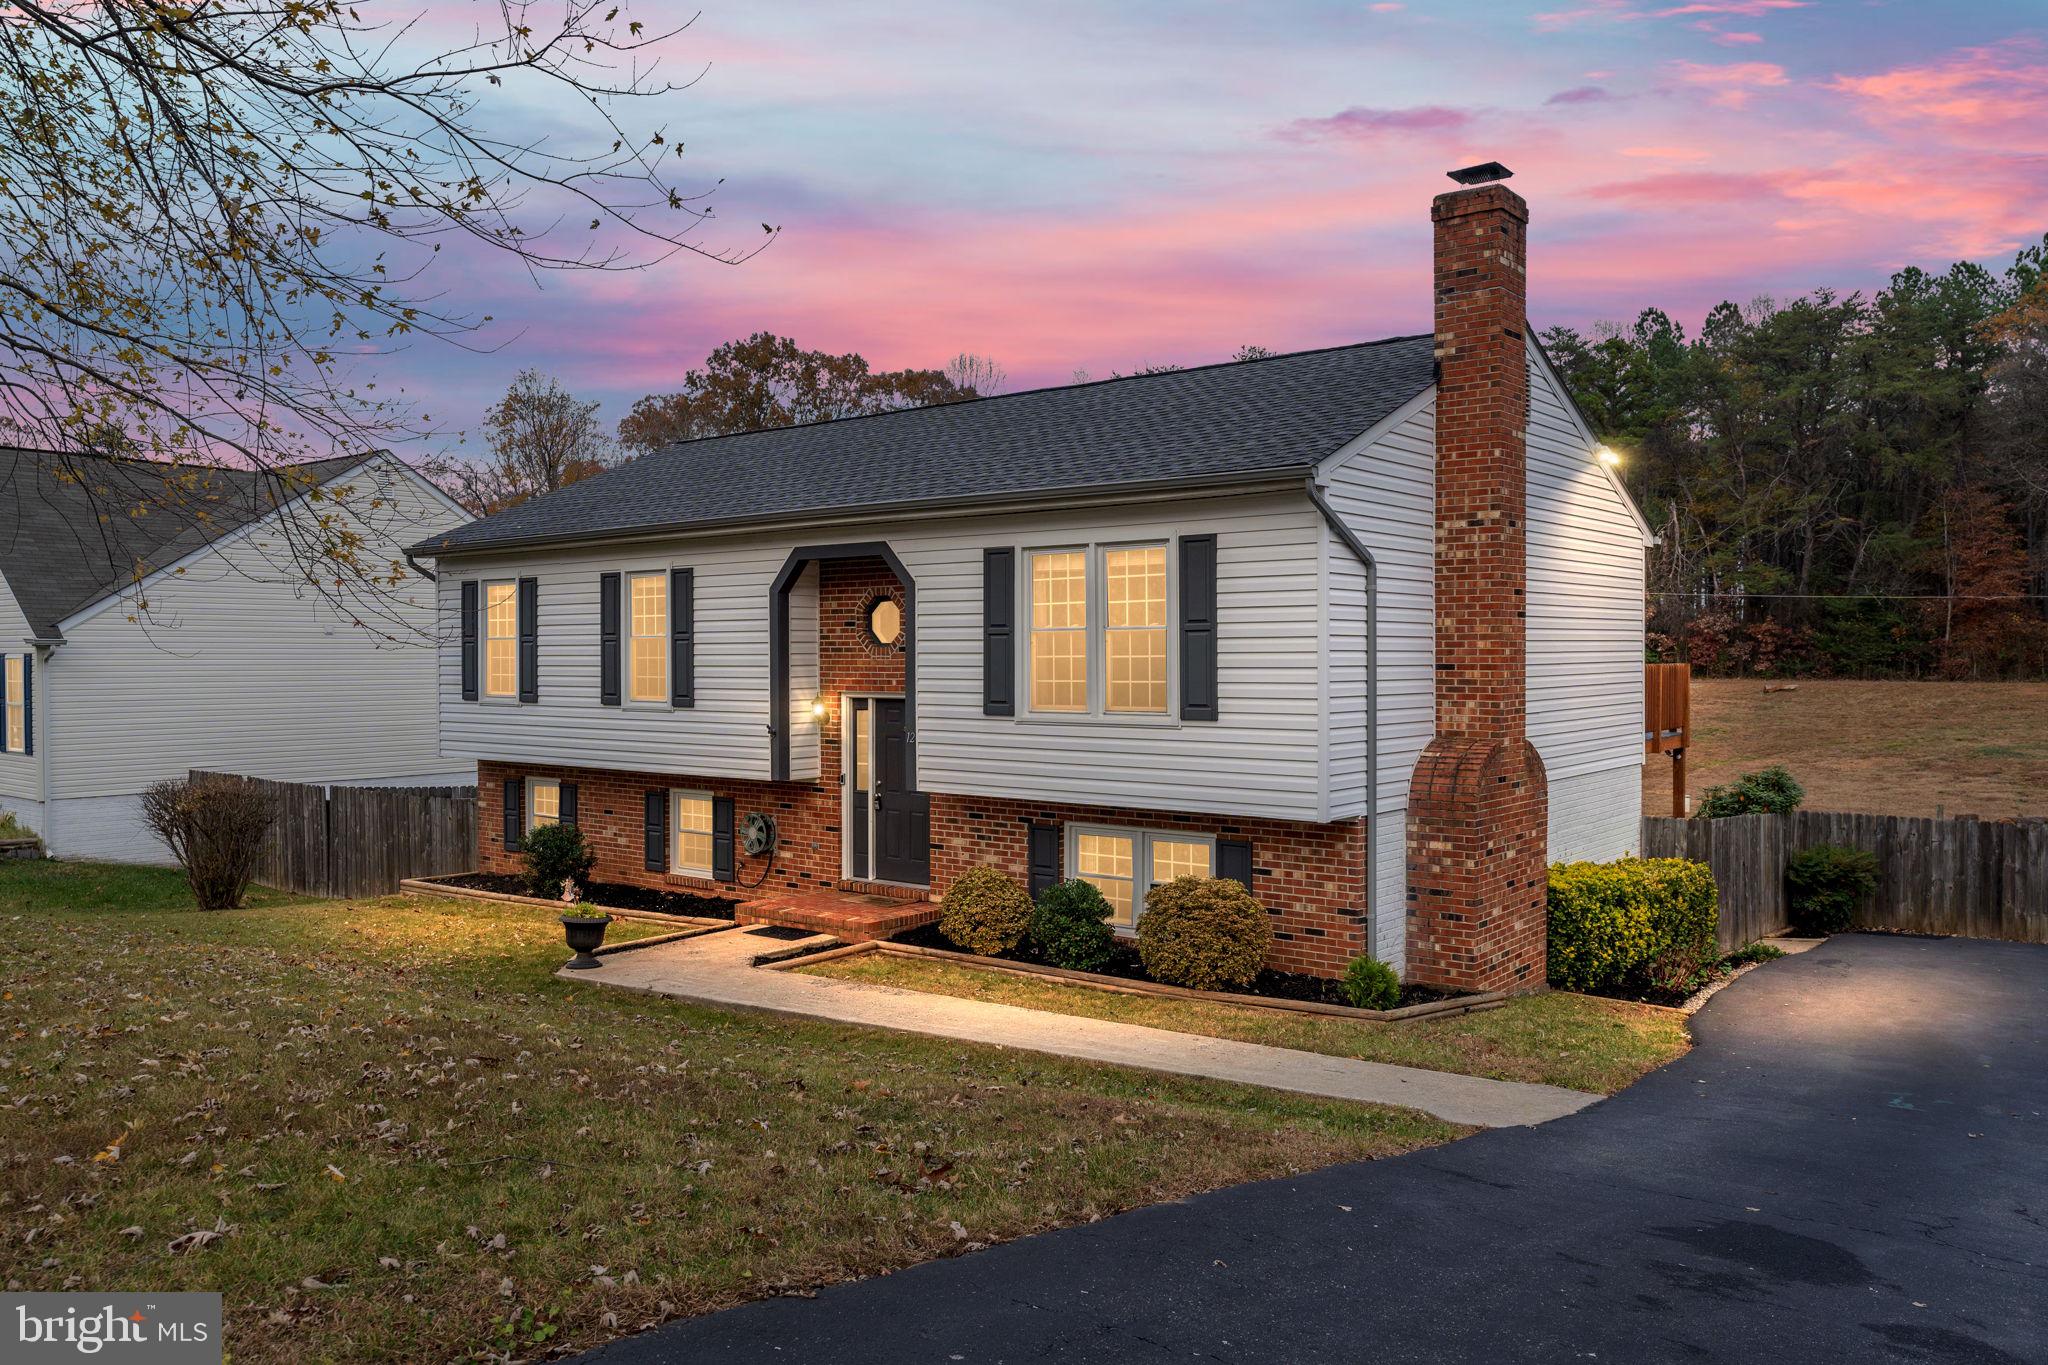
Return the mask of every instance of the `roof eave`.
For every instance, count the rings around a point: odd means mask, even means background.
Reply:
[[[1268,485],[1292,485],[1297,492],[1301,478],[1319,467],[1320,457],[1298,463],[1251,471],[1015,492],[895,501],[891,503],[814,508],[797,514],[788,512],[673,523],[655,523],[568,534],[556,533],[498,539],[454,546],[438,545],[434,538],[406,548],[405,554],[436,558],[473,553],[488,553],[738,530],[804,526],[827,520],[875,519],[1009,505],[1032,507],[1053,503],[1116,501],[1139,495]]]

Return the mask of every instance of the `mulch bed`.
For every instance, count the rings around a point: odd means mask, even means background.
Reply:
[[[593,882],[583,887],[585,903],[604,909],[703,918],[733,920],[737,901],[685,892],[656,890],[627,884]],[[531,894],[523,877],[507,874],[469,873],[429,879],[435,882],[499,894],[526,896]]]
[[[1248,987],[1231,987],[1231,993],[1351,1008],[1340,981],[1305,974],[1264,969]],[[1116,959],[1094,974],[1116,979],[1149,982],[1134,944],[1119,939]],[[964,951],[941,933],[935,923],[892,936],[891,941],[956,953]],[[1396,1008],[1453,998],[1460,993],[1406,985]],[[1039,958],[1017,951],[996,955],[1005,960],[1047,966]]]

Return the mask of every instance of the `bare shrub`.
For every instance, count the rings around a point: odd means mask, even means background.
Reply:
[[[264,839],[280,814],[275,794],[257,785],[224,775],[205,775],[191,779],[168,779],[152,784],[142,793],[143,816],[150,829],[169,847],[185,872],[200,910],[239,908],[253,878]]]

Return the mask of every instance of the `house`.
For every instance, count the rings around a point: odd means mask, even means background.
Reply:
[[[1541,983],[1545,859],[1620,856],[1638,840],[1645,529],[1525,323],[1523,200],[1497,183],[1445,194],[1434,205],[1436,333],[687,443],[416,545],[435,560],[448,628],[440,681],[443,754],[478,764],[481,866],[512,872],[524,830],[573,819],[597,852],[599,880],[792,896],[833,888],[941,892],[968,867],[991,863],[1037,885],[1080,876],[1103,888],[1124,928],[1142,916],[1149,884],[1189,872],[1242,878],[1275,918],[1274,967],[1330,975],[1369,951],[1419,980],[1469,988]]]
[[[468,515],[421,476],[388,454],[332,459],[270,472],[0,449],[0,677],[6,722],[0,728],[0,807],[42,834],[47,850],[59,856],[164,863],[170,855],[141,822],[139,793],[152,782],[199,767],[310,783],[457,781],[437,752],[433,583],[404,566],[403,546],[466,521]],[[308,587],[305,572],[325,544],[308,530],[315,515],[361,540],[358,551],[368,574],[408,573],[406,583],[352,601]]]

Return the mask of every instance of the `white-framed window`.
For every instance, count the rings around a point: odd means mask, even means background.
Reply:
[[[1091,825],[1069,825],[1066,832],[1067,876],[1094,884],[1112,906],[1111,925],[1132,929],[1143,913],[1148,890],[1182,876],[1211,877],[1215,875],[1215,837],[1182,831],[1159,831]]]
[[[561,811],[561,794],[559,780],[547,778],[530,778],[526,780],[527,802],[527,828],[529,832],[542,826],[559,823]]]
[[[712,796],[708,792],[677,790],[671,793],[671,873],[678,875],[708,878],[713,876],[713,837],[714,805]]]
[[[1025,661],[1028,707],[1031,713],[1165,717],[1170,712],[1170,561],[1166,542],[1038,549],[1026,551],[1028,570],[1024,576],[1025,614],[1029,624]]]
[[[5,657],[4,685],[5,689],[5,751],[13,753],[23,753],[26,748],[26,708],[25,704],[26,662],[24,655],[11,653]]]
[[[669,668],[669,578],[667,572],[635,573],[626,577],[629,609],[628,657],[629,697],[632,701],[667,703],[670,699]]]
[[[513,579],[484,582],[481,607],[484,662],[484,696],[511,698],[517,696],[518,589]]]

